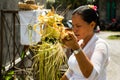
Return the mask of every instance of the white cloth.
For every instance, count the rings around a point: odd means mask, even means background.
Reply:
[[[19,14],[18,12],[20,19],[20,41],[22,45],[31,45],[31,44],[39,42],[41,37],[40,36],[37,32],[33,30],[33,25],[37,23],[38,23],[38,17],[40,14],[44,14],[46,10],[32,10],[30,11],[19,11]],[[38,31],[40,31],[40,28],[38,27],[35,29]],[[28,28],[31,26],[31,29]]]
[[[73,53],[72,55],[71,55],[68,61],[69,68],[68,71],[67,70],[65,74],[69,79],[70,80],[106,80],[106,68],[108,64],[109,60],[109,56],[108,45],[105,41],[99,38],[98,38],[95,34],[92,38],[84,48],[83,50],[88,58],[89,58],[94,66],[94,68],[90,76],[87,78],[84,77],[80,69],[76,59]]]

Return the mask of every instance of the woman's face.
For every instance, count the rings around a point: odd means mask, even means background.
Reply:
[[[85,22],[80,15],[76,14],[74,14],[73,16],[72,14],[72,19],[73,31],[75,34],[78,40],[83,39],[84,40],[89,39],[89,37],[93,35],[94,26],[95,25],[91,23],[93,22],[89,23]]]

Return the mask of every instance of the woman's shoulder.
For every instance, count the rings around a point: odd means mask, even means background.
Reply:
[[[99,35],[94,34],[93,38],[96,43],[103,43],[107,44],[107,41],[98,36]]]
[[[108,42],[105,40],[99,37],[98,36],[98,41],[97,39],[96,44],[99,44],[100,43],[105,45],[108,46]]]

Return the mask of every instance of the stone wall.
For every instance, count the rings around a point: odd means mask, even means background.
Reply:
[[[17,9],[19,7],[17,6],[18,0],[0,0],[0,9],[11,9],[9,10],[13,9]]]

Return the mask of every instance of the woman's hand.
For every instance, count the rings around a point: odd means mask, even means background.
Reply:
[[[80,47],[77,41],[77,37],[75,36],[73,32],[67,32],[68,35],[62,40],[64,44],[65,45],[69,48],[73,49],[71,50],[76,50],[80,48]]]

